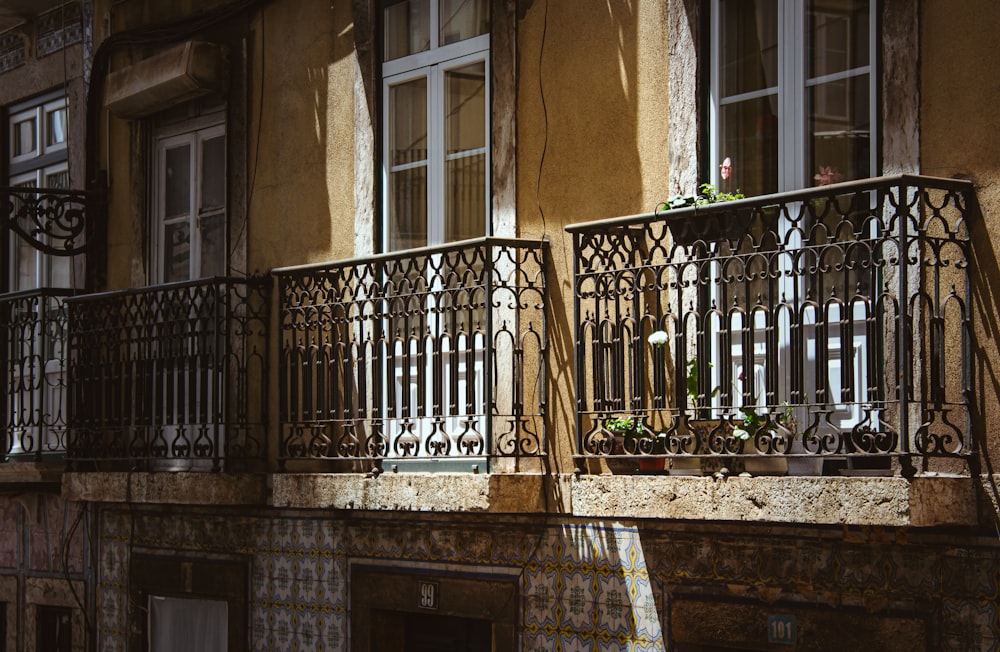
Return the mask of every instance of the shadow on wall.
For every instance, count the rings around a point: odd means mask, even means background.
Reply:
[[[989,475],[983,488],[992,508],[993,516],[1000,524],[1000,488],[996,483],[994,473],[1000,462],[995,451],[1000,450],[996,428],[987,428],[987,424],[996,422],[999,415],[995,412],[1000,396],[1000,375],[995,367],[1000,339],[1000,297],[996,296],[1000,288],[1000,266],[978,194],[973,196],[978,205],[970,207],[971,275],[972,297],[969,309],[972,316],[974,332],[972,353],[974,362],[972,394],[969,401],[972,424],[972,436],[978,435],[976,443],[983,469],[972,469],[973,473],[982,472]]]
[[[549,323],[551,359],[559,362],[549,365],[549,429],[556,473],[573,469],[569,456],[575,448],[573,429],[564,425],[575,423],[573,361],[572,298],[572,240],[563,230],[564,224],[642,211],[642,171],[639,140],[639,20],[636,3],[625,0],[580,0],[572,3],[549,0],[519,0],[517,4],[517,195],[518,236],[552,239],[548,289],[552,309]]]
[[[310,2],[268,5],[253,25],[251,103],[249,182],[252,231],[250,261],[251,268],[262,270],[280,266],[352,257],[354,237],[346,237],[346,226],[354,224],[354,134],[353,113],[355,30],[352,4]]]

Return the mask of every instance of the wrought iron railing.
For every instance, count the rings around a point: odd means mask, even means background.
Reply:
[[[72,463],[119,461],[131,468],[157,470],[216,470],[262,466],[267,458],[266,440],[270,287],[268,278],[239,279],[213,278],[203,280],[83,296],[68,301],[68,368],[70,407],[70,432],[66,455]]]
[[[542,415],[545,408],[545,242],[485,238],[441,246],[320,265],[277,270],[280,331],[280,457],[283,465],[295,460],[328,460],[331,471],[346,468],[340,463],[349,459],[368,467],[455,463],[458,468],[485,467],[497,459],[544,455],[545,443]]]
[[[53,255],[69,256],[85,252],[91,239],[86,236],[94,227],[93,222],[103,206],[103,193],[75,190],[20,186],[16,187],[0,187],[0,230],[8,229],[40,251]]]
[[[0,295],[0,353],[2,357],[0,390],[3,400],[0,404],[0,423],[4,424],[0,438],[0,461],[41,461],[43,457],[58,456],[65,452],[66,432],[66,388],[64,372],[65,358],[64,352],[66,321],[63,299],[74,294],[73,290],[46,289]]]
[[[900,457],[904,473],[912,456],[963,456],[972,452],[968,403],[971,369],[969,283],[969,221],[976,216],[972,183],[901,175],[782,194],[570,226],[574,238],[577,424],[580,456],[628,455],[670,457],[767,456],[803,460],[839,459],[860,463]]]

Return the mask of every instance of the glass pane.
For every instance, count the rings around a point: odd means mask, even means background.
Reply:
[[[71,288],[71,266],[73,258],[65,256],[48,256],[49,270],[49,286],[57,288]]]
[[[722,0],[720,4],[721,12],[721,33],[720,38],[721,60],[721,92],[724,97],[778,86],[778,23],[777,0]]]
[[[869,65],[869,2],[855,0],[814,0],[809,4],[807,41],[810,45],[809,76],[814,77],[853,69]]]
[[[811,150],[809,160],[808,178],[816,185],[821,185],[863,178],[871,177],[871,141],[869,76],[865,74],[814,86],[809,89],[808,100],[811,109],[808,116],[808,125]]]
[[[188,280],[190,276],[190,230],[188,222],[184,221],[166,225],[164,231],[164,282]]]
[[[427,245],[427,166],[407,168],[390,174],[389,237],[389,250],[400,250]]]
[[[486,147],[486,85],[485,62],[479,62],[468,66],[446,72],[445,77],[446,99],[446,151],[448,155],[459,152]]]
[[[37,125],[34,117],[14,124],[13,143],[13,156],[17,157],[37,151]]]
[[[721,183],[720,191],[732,192],[738,189],[751,196],[778,192],[778,152],[779,142],[777,108],[777,94],[721,106],[720,160],[729,157],[732,165],[730,179]]]
[[[14,237],[14,244],[15,272],[14,286],[11,291],[19,291],[37,288],[39,284],[37,278],[36,251],[30,243],[19,237]]]
[[[190,145],[184,145],[167,149],[165,155],[164,183],[163,184],[165,196],[165,214],[167,218],[190,213],[191,166],[190,159]]]
[[[385,30],[385,60],[391,60],[430,49],[430,0],[405,0],[388,5],[384,10]]]
[[[203,215],[200,219],[201,254],[201,277],[222,276],[225,272],[225,212],[209,215]]]
[[[481,35],[489,32],[489,0],[440,0],[439,9],[440,26],[439,31],[439,44],[444,45]]]
[[[56,145],[66,143],[66,120],[67,112],[65,107],[46,112],[46,146],[50,147]]]
[[[451,241],[485,235],[486,187],[486,78],[484,61],[445,73],[446,104],[445,127],[446,136],[445,240]]]
[[[69,172],[66,170],[46,174],[45,186],[54,189],[69,189]]]
[[[223,208],[225,204],[225,139],[223,135],[203,141],[202,148],[201,209]]]
[[[486,208],[485,187],[485,154],[474,155],[451,159],[446,162],[447,175],[445,241],[451,241],[484,236],[485,232],[485,212]]]
[[[427,78],[420,78],[415,80],[394,86],[390,89],[389,146],[390,167],[389,192],[389,248],[393,250],[426,245],[427,210]]]

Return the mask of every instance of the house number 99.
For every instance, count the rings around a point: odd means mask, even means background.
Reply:
[[[439,597],[439,584],[436,582],[419,582],[419,594],[418,607],[426,609],[437,609]]]

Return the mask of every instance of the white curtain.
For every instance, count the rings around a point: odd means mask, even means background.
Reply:
[[[186,599],[157,596],[149,596],[149,648],[151,652],[225,652],[228,646],[227,635],[227,602],[218,600]]]

